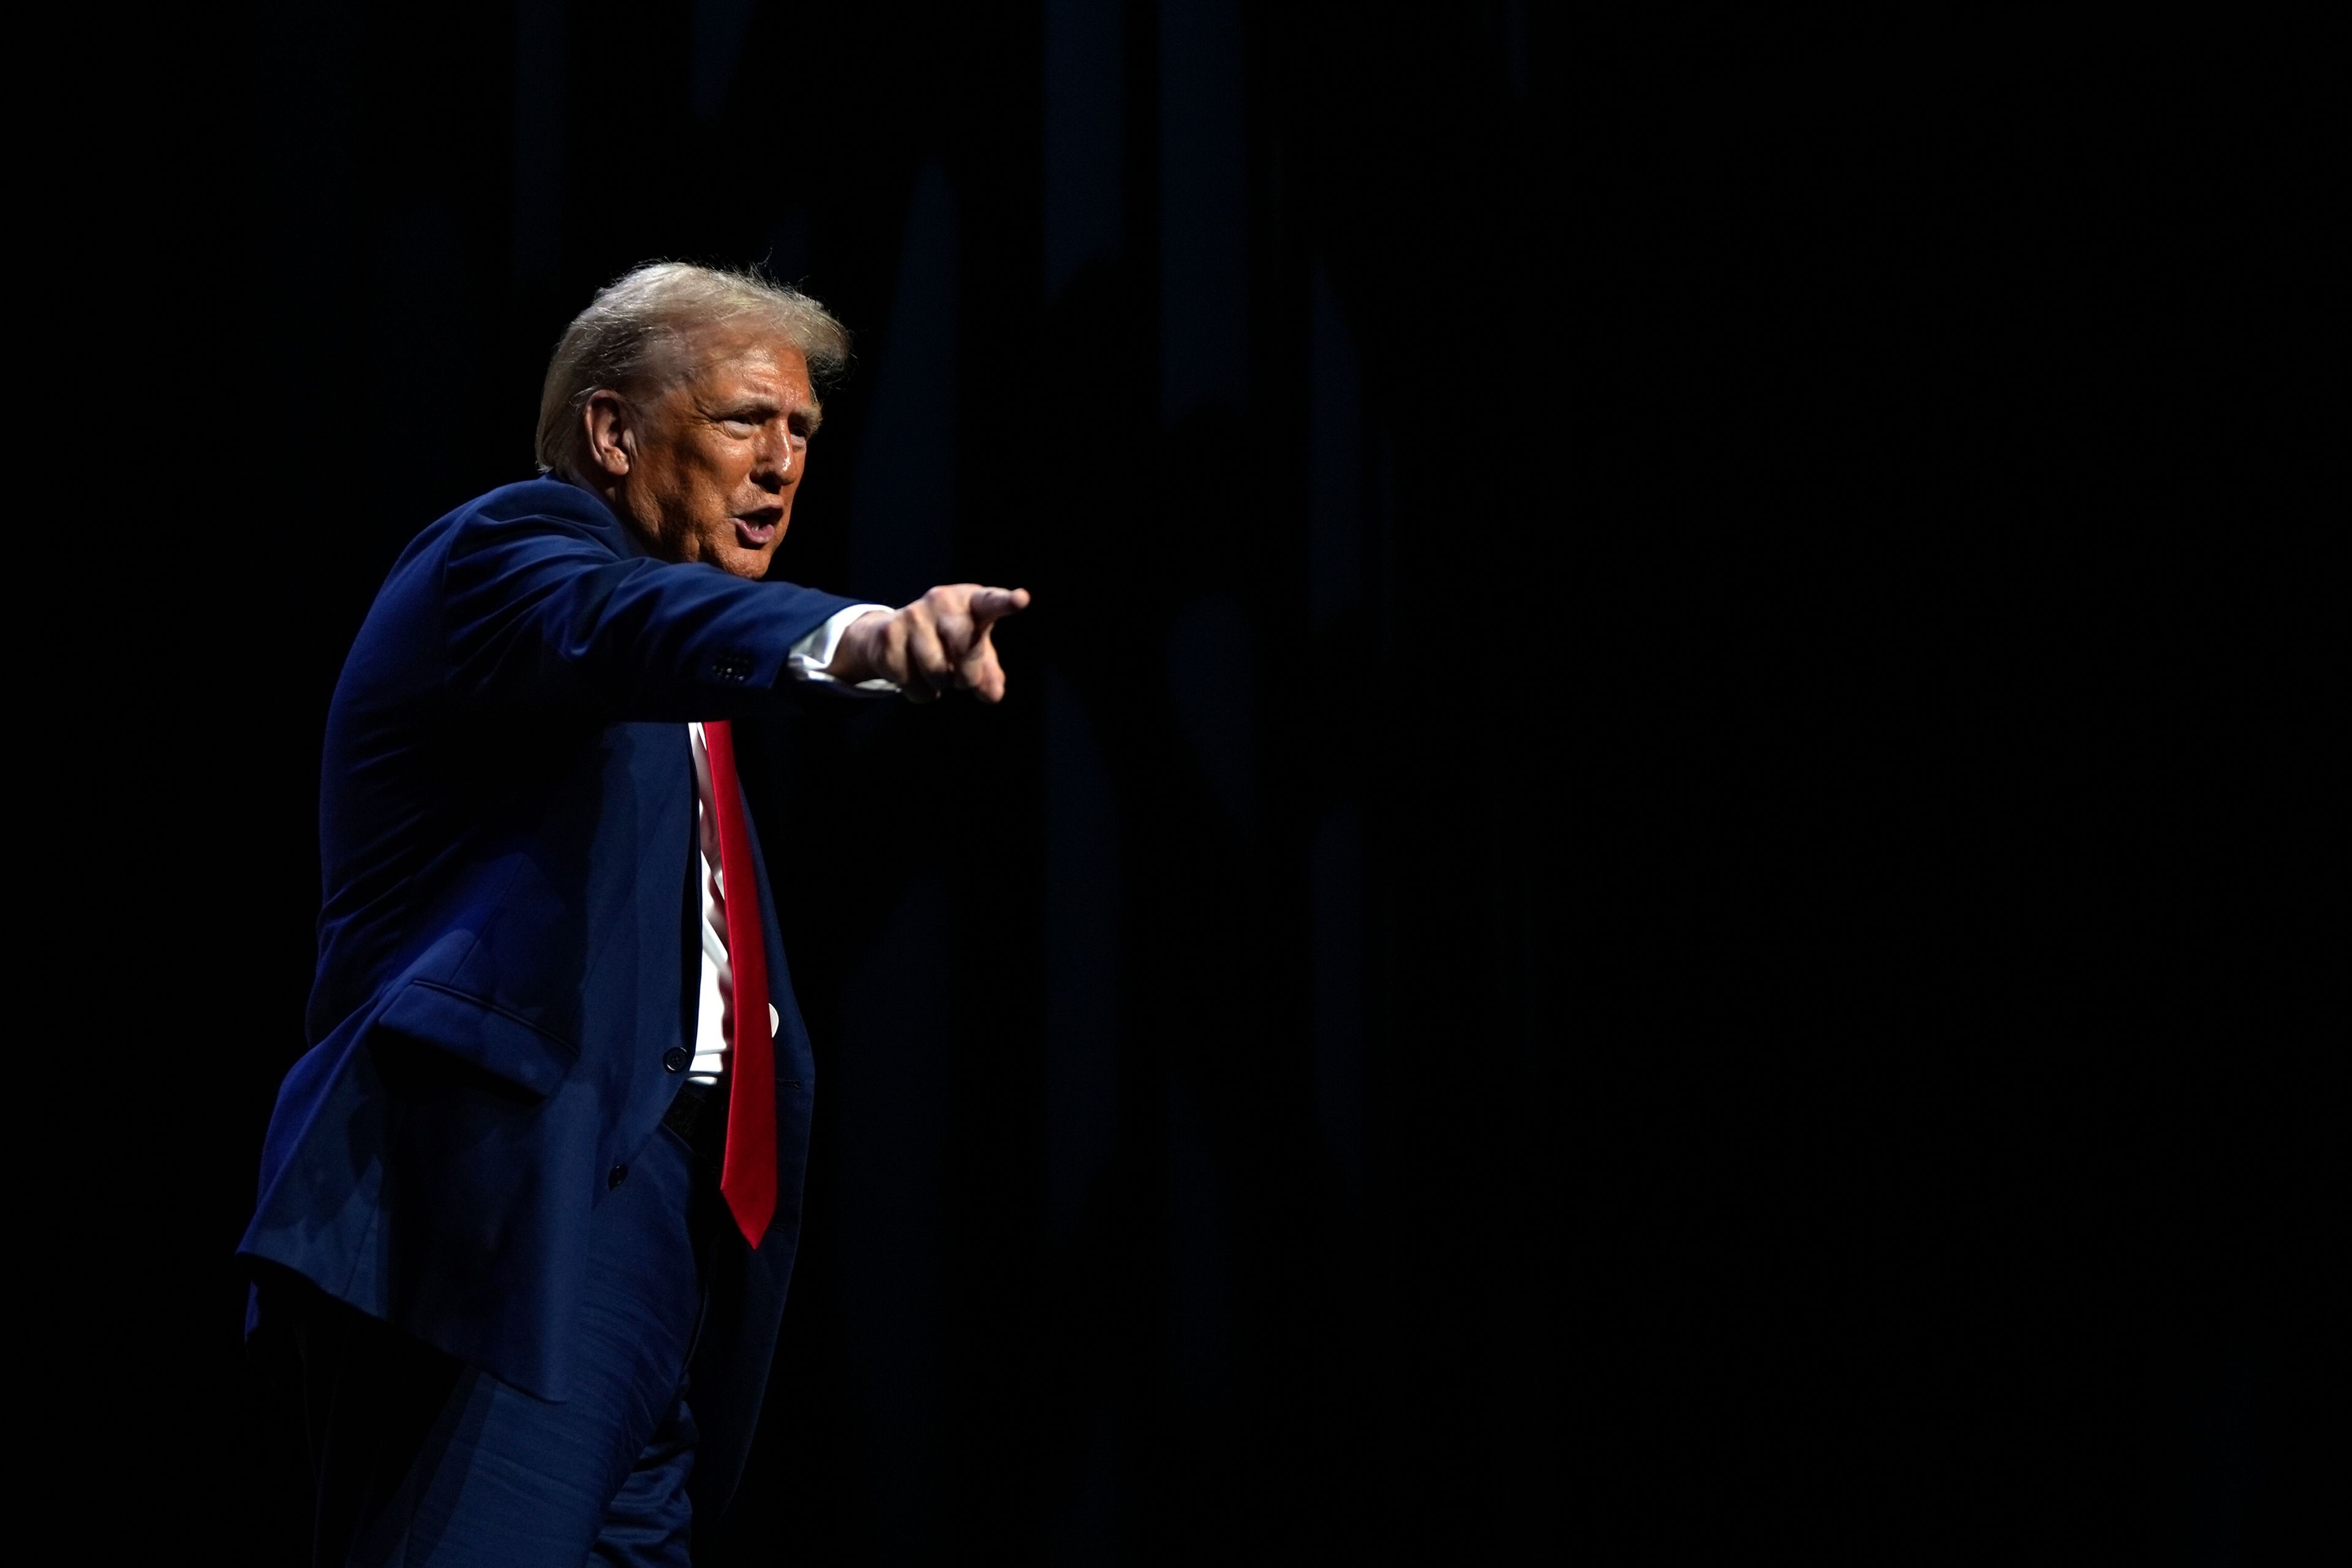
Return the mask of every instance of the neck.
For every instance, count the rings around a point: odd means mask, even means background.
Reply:
[[[587,475],[568,468],[552,472],[549,476],[596,495],[647,552],[659,559],[675,562],[680,557],[667,546],[657,534],[645,526],[631,507],[626,484],[604,475]]]

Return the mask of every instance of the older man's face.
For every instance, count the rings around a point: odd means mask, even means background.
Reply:
[[[746,579],[762,577],[789,525],[793,497],[806,470],[810,440],[821,415],[801,352],[772,335],[711,331],[692,343],[695,368],[645,405],[621,499],[636,524],[670,560],[709,562]]]

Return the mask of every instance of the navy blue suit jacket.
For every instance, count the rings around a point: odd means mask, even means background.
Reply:
[[[698,973],[693,858],[696,796],[686,721],[751,718],[793,700],[788,648],[853,600],[655,559],[599,499],[572,485],[541,479],[495,490],[427,527],[397,561],[359,633],[334,694],[325,738],[321,795],[323,897],[307,1052],[286,1078],[267,1136],[257,1208],[239,1252],[296,1272],[325,1291],[537,1396],[562,1400],[592,1210],[662,1118],[683,1079],[663,1058],[693,1039]],[[747,1444],[798,1237],[814,1072],[764,870],[759,885],[776,1033],[780,1202],[756,1254],[733,1235],[712,1317],[737,1331],[712,1340],[722,1388],[696,1378],[698,1419],[723,1448]],[[719,1403],[749,1399],[737,1432],[712,1432]]]

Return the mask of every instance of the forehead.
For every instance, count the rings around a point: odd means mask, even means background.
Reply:
[[[768,330],[715,327],[692,332],[686,340],[686,363],[680,381],[699,390],[759,391],[792,403],[815,403],[803,353],[782,334]]]

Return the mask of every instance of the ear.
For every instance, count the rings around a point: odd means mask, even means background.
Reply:
[[[609,389],[599,388],[592,394],[582,414],[591,462],[604,475],[617,479],[630,474],[637,441],[637,410],[618,394]]]

